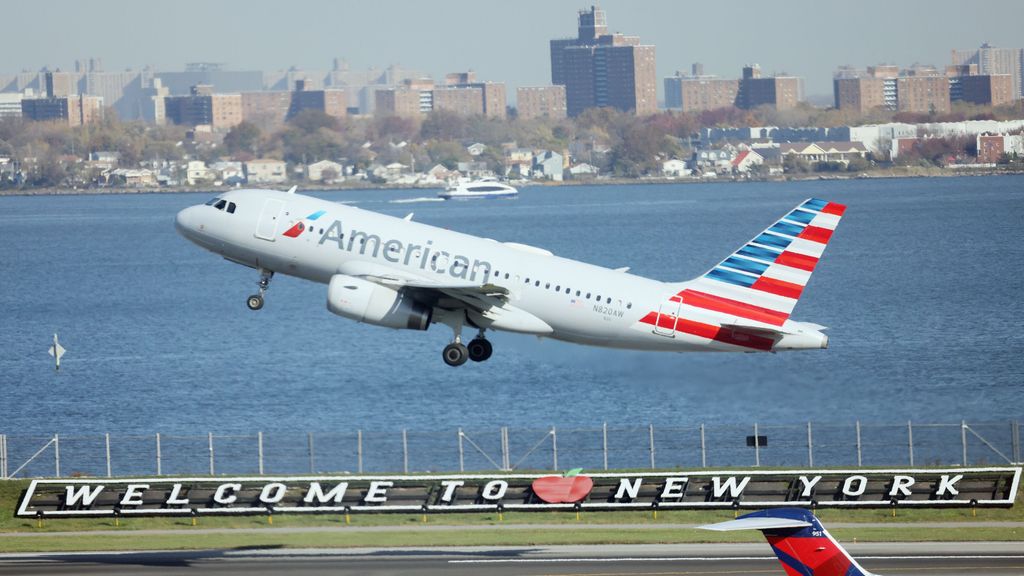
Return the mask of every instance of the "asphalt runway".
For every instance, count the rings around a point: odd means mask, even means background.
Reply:
[[[318,550],[235,550],[225,551],[0,555],[0,575],[89,575],[93,574],[138,575],[200,574],[254,576],[286,573],[290,576],[385,575],[411,574],[433,576],[446,575],[531,576],[590,575],[702,576],[723,575],[777,576],[785,574],[766,544],[720,544],[716,545],[649,545],[514,547]],[[983,576],[1024,575],[1024,550],[1019,542],[1001,543],[858,544],[847,547],[865,569],[882,575],[921,574],[944,576],[962,575]]]

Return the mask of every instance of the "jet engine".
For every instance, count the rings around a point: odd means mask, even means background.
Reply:
[[[429,326],[432,314],[432,309],[414,301],[405,290],[397,290],[356,277],[340,274],[332,276],[328,289],[327,307],[332,313],[361,322],[398,329],[426,330]]]

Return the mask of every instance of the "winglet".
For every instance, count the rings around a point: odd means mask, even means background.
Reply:
[[[289,194],[293,194],[295,193],[297,189],[297,185],[293,185],[287,192]]]

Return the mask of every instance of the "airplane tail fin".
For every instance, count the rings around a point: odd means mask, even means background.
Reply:
[[[699,527],[707,530],[724,531],[754,529],[761,530],[788,576],[876,576],[861,567],[827,531],[810,511],[797,508],[781,508],[755,512],[742,516],[735,520]]]
[[[845,210],[844,205],[813,198],[803,202],[702,276],[683,284],[678,296],[688,305],[724,313],[748,320],[780,326],[788,319]]]

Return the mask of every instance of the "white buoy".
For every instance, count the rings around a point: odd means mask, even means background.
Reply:
[[[53,342],[52,346],[48,349],[49,354],[55,359],[55,370],[60,370],[60,361],[62,357],[66,351],[59,343],[57,334],[55,333],[53,337]]]

